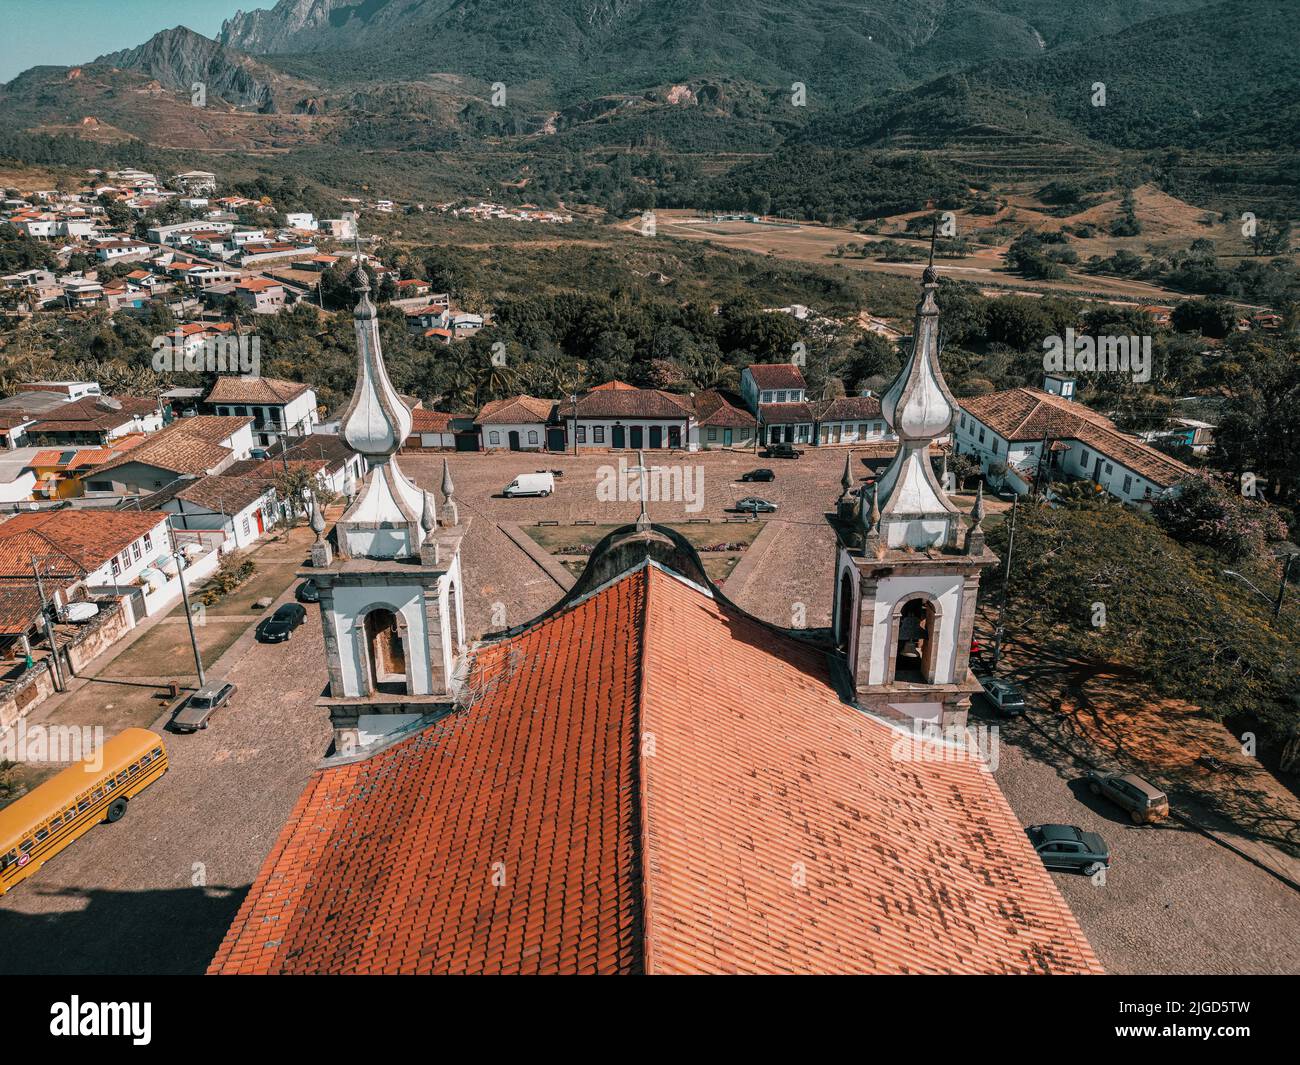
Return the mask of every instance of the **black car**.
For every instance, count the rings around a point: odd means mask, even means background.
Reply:
[[[297,588],[295,592],[295,596],[298,601],[304,603],[318,603],[320,600],[320,592],[312,579],[306,579]]]
[[[775,474],[773,470],[766,468],[760,468],[747,472],[738,479],[743,482],[772,482],[775,478]]]
[[[1075,826],[1056,824],[1033,825],[1025,829],[1030,841],[1048,869],[1076,870],[1090,876],[1110,866],[1110,850],[1098,834],[1085,831]]]
[[[775,458],[796,459],[800,457],[802,452],[796,449],[792,444],[784,443],[775,443],[768,445],[766,449],[762,452],[762,457]]]
[[[261,623],[258,634],[260,641],[270,643],[287,641],[294,630],[302,624],[306,617],[305,607],[295,603],[281,605],[275,613]]]

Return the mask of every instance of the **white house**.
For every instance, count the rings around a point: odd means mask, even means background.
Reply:
[[[1048,390],[1022,387],[963,400],[956,430],[956,451],[977,458],[986,477],[1022,495],[1032,490],[1035,480],[1046,475],[1049,468],[1057,479],[1090,480],[1116,498],[1138,504],[1164,493],[1193,471],[1186,465],[1117,428],[1108,418],[1068,398],[1074,394],[1073,380],[1051,376],[1045,382]]]
[[[486,450],[506,449],[513,450],[543,450],[547,445],[547,428],[555,401],[525,395],[488,402],[479,412],[474,423],[479,426],[481,447]]]
[[[811,443],[815,441],[814,429],[816,416],[807,399],[806,383],[798,366],[791,364],[757,364],[746,367],[741,373],[741,396],[758,420],[760,439],[762,443]]]
[[[572,400],[560,404],[555,415],[567,426],[567,439],[580,449],[689,449],[695,433],[695,407],[691,398],[653,389],[642,389],[620,381],[611,381],[596,387],[577,397],[576,407]]]
[[[252,416],[252,429],[258,447],[268,447],[285,435],[292,437],[308,436],[319,420],[316,392],[307,384],[264,377],[219,376],[205,399],[205,403],[212,413],[225,416]]]
[[[180,479],[165,490],[142,500],[142,506],[163,511],[171,515],[171,525],[180,541],[186,541],[185,532],[221,532],[224,536],[222,551],[228,551],[249,546],[275,525],[279,514],[274,481],[244,476],[211,475]]]

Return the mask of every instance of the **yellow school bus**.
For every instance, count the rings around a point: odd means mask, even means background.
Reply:
[[[140,728],[129,728],[105,742],[100,750],[90,757],[67,768],[0,811],[0,896],[41,867],[44,863],[99,822],[115,822],[125,814],[130,799],[163,775],[168,766],[166,749],[159,734]]]

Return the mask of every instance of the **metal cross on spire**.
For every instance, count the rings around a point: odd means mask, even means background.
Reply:
[[[643,451],[638,450],[638,466],[629,468],[629,472],[637,473],[639,477],[639,494],[641,508],[636,524],[637,531],[649,530],[651,524],[646,507],[648,491],[646,476],[649,470],[645,463]]]

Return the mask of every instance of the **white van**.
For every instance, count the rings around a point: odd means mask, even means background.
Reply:
[[[540,472],[520,475],[503,490],[503,495],[507,497],[528,496],[548,496],[553,493],[555,487],[553,474],[549,472]]]

